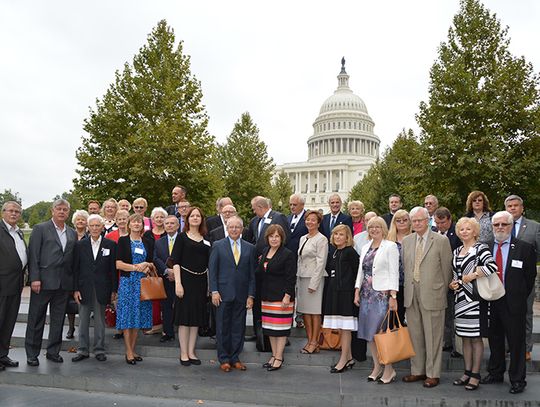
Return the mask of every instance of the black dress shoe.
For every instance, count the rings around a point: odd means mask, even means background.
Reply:
[[[125,359],[126,363],[130,365],[136,365],[136,360],[134,359],[128,359],[127,355],[126,354]]]
[[[454,350],[450,353],[450,357],[453,358],[461,358],[463,357],[461,353],[460,353],[455,350]]]
[[[58,355],[47,354],[49,353],[46,354],[46,359],[51,361],[55,363],[63,363],[63,359],[60,355],[56,354]]]
[[[197,359],[195,359],[189,358],[189,362],[193,365],[197,365],[195,366],[201,365],[201,360]]]
[[[5,367],[17,367],[19,366],[19,362],[11,359],[7,356],[0,358],[0,365],[2,365]]]
[[[72,362],[78,362],[83,360],[89,358],[89,355],[85,354],[78,354],[78,355],[72,358]]]
[[[490,374],[487,375],[480,380],[480,384],[486,384],[501,383],[503,382],[503,378],[501,377],[496,377]]]
[[[30,366],[39,366],[39,359],[36,357],[29,357],[31,358],[27,358],[27,364]]]
[[[525,389],[526,385],[525,383],[512,383],[509,393],[514,394],[522,393]]]
[[[101,353],[96,355],[96,359],[101,362],[103,362],[107,360],[107,358],[105,354]]]
[[[180,359],[180,364],[183,366],[189,366],[191,365],[191,361],[190,359],[186,360],[184,360]]]
[[[160,341],[162,343],[174,340],[174,336],[170,336],[170,335],[165,334],[161,336]]]

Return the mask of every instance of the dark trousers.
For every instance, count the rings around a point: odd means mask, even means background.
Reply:
[[[508,371],[509,378],[511,383],[524,383],[526,376],[526,362],[525,358],[526,340],[526,318],[525,314],[511,314],[508,307],[505,296],[499,300],[491,302],[490,315],[489,338],[490,356],[488,366],[488,372],[493,376],[497,378],[503,378],[506,369],[505,354],[505,337],[510,351],[510,365]]]
[[[21,294],[9,296],[0,296],[0,358],[8,355],[11,338],[17,318],[21,299]]]
[[[222,302],[216,310],[216,336],[218,359],[220,363],[234,363],[239,361],[239,355],[242,351],[244,343],[245,328],[246,320],[246,302],[230,301],[232,302]]]
[[[175,337],[174,329],[173,324],[173,308],[175,297],[175,283],[168,280],[167,277],[163,277],[164,286],[167,296],[167,298],[161,301],[163,332],[167,335],[171,337]]]
[[[47,353],[53,355],[58,355],[61,348],[63,327],[68,297],[68,292],[62,289],[56,290],[41,290],[39,294],[31,292],[27,328],[25,338],[25,346],[27,357],[38,357],[41,348],[43,333],[46,317],[47,308],[50,303],[50,320]]]
[[[456,349],[455,344],[455,329],[454,325],[455,321],[455,294],[453,290],[448,290],[447,295],[447,303],[448,305],[445,312],[444,342],[443,343],[445,347],[451,346],[454,350]]]

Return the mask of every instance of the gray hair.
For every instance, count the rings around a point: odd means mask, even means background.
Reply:
[[[514,195],[510,195],[505,199],[504,204],[506,208],[506,206],[508,201],[512,201],[515,200],[519,201],[522,206],[523,206],[523,200],[520,196],[513,194]]]
[[[505,218],[507,222],[508,223],[513,224],[514,220],[513,217],[512,213],[511,215],[508,211],[499,211],[494,214],[491,219],[492,225],[495,221],[495,218]]]
[[[290,200],[294,199],[299,201],[300,203],[305,204],[305,199],[302,195],[298,194],[293,194],[290,196]]]
[[[89,214],[86,210],[76,210],[72,216],[72,223],[75,224],[75,222],[78,217],[82,217],[86,219],[88,222]]]
[[[269,199],[265,197],[260,196],[255,198],[254,203],[255,206],[263,208],[268,208],[272,205],[271,204]]]
[[[18,202],[14,201],[6,201],[2,206],[2,212],[6,211],[8,206],[16,206],[19,211],[22,211],[22,207],[21,206]]]
[[[231,221],[234,220],[238,221],[243,228],[243,222],[242,218],[237,215],[235,215],[226,220],[227,227]]]
[[[94,220],[98,220],[102,226],[105,223],[104,218],[97,214],[91,214],[93,215],[89,215],[87,219],[87,222],[90,223],[90,221]]]
[[[341,201],[339,202],[342,202],[342,199],[340,195],[336,193],[332,194],[328,197],[328,204],[333,198],[337,198]]]
[[[429,214],[428,210],[424,207],[416,206],[418,207],[414,207],[410,212],[409,215],[411,219],[418,213],[421,213],[425,218],[429,218]]]
[[[151,218],[155,218],[154,217],[157,213],[161,213],[162,215],[166,217],[168,214],[167,212],[164,208],[160,207],[156,207],[152,209],[151,214]]]
[[[437,197],[435,195],[429,194],[431,195],[427,195],[424,199],[424,200],[428,198],[432,198],[435,204],[438,205],[439,202]]]
[[[59,206],[67,206],[69,210],[71,208],[70,205],[70,204],[66,199],[60,198],[58,199],[57,199],[52,203],[52,207],[53,209]]]

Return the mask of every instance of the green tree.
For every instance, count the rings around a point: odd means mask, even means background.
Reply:
[[[221,158],[222,171],[225,185],[226,195],[231,197],[239,215],[246,220],[252,216],[250,201],[255,195],[269,196],[271,189],[271,181],[274,164],[272,159],[267,152],[267,146],[259,137],[259,130],[253,121],[249,113],[245,112],[235,124],[233,129],[226,142],[221,148]]]
[[[5,202],[9,201],[13,201],[17,202],[22,205],[22,200],[18,192],[14,192],[13,193],[11,189],[5,189],[3,190],[5,191],[0,193],[0,208]]]
[[[281,171],[274,179],[271,184],[271,188],[269,196],[272,201],[272,205],[275,210],[277,210],[286,215],[290,214],[289,205],[288,207],[290,197],[293,193],[291,182],[289,178],[284,171]]]
[[[361,200],[364,204],[367,211],[373,210],[379,214],[388,213],[388,197],[394,193],[398,193],[402,198],[403,207],[407,208],[422,204],[424,189],[423,175],[419,168],[419,164],[421,157],[421,148],[413,131],[404,129],[393,142],[392,146],[387,148],[383,154],[381,159],[374,164],[363,178],[353,188],[350,193],[349,200]]]
[[[440,45],[437,59],[430,72],[429,101],[421,103],[417,120],[422,130],[420,139],[423,155],[423,180],[426,184],[425,192],[437,195],[440,202],[457,214],[463,213],[466,197],[471,190],[478,189],[486,193],[496,207],[501,207],[505,196],[510,193],[517,193],[523,196],[529,206],[538,206],[540,202],[540,146],[538,140],[540,121],[539,77],[524,57],[514,57],[509,50],[508,28],[502,28],[498,19],[477,0],[462,0],[458,12],[448,33],[448,40]]]
[[[24,221],[28,223],[30,227],[32,227],[37,224],[51,219],[52,215],[51,209],[52,205],[51,201],[41,201],[23,210],[23,217]]]
[[[101,99],[96,100],[96,108],[90,110],[90,115],[84,122],[84,129],[87,133],[76,155],[79,166],[77,170],[78,178],[74,179],[75,193],[85,202],[92,198],[102,201],[109,197],[132,199],[139,196],[145,197],[151,207],[170,203],[170,192],[175,184],[183,184],[188,190],[188,200],[210,210],[223,188],[219,175],[214,138],[206,131],[208,119],[202,101],[201,84],[190,72],[190,57],[184,54],[182,40],[175,47],[175,34],[163,19],[157,25],[149,35],[147,43],[141,47],[131,64],[126,63],[122,72],[116,71],[115,80]]]

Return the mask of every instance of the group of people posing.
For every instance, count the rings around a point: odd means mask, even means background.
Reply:
[[[65,199],[56,200],[52,206],[52,220],[34,226],[27,249],[17,224],[22,208],[15,201],[3,204],[0,228],[0,255],[5,260],[0,266],[0,366],[4,368],[19,365],[8,357],[10,339],[17,316],[23,282],[23,271],[27,265],[31,294],[25,344],[28,366],[38,366],[47,307],[50,306],[50,326],[46,357],[51,362],[63,363],[60,349],[67,302],[71,295],[80,307],[79,348],[73,363],[90,357],[89,320],[92,311],[94,320],[93,352],[98,361],[105,361],[105,306],[116,303],[116,338],[124,337],[126,364],[135,365],[143,359],[135,350],[139,329],[151,331],[159,323],[163,325],[162,343],[178,337],[180,345],[179,363],[185,366],[202,364],[195,351],[199,328],[208,326],[208,304],[215,306],[217,354],[221,371],[247,370],[240,358],[245,338],[247,310],[252,310],[254,323],[270,341],[272,355],[262,367],[273,372],[284,364],[284,351],[296,313],[296,325],[305,327],[307,340],[300,353],[318,354],[322,327],[340,331],[340,358],[329,372],[343,373],[355,365],[351,344],[359,340],[368,343],[374,368],[366,380],[388,385],[397,378],[392,364],[380,365],[374,339],[388,311],[396,311],[400,320],[408,325],[416,355],[411,360],[411,373],[401,379],[406,382],[422,381],[426,389],[439,385],[443,349],[458,355],[454,337],[461,338],[465,372],[452,383],[473,391],[480,385],[504,381],[506,340],[510,354],[510,393],[521,393],[526,385],[526,362],[532,326],[532,302],[540,242],[540,224],[524,217],[523,199],[513,194],[506,199],[504,211],[492,213],[487,197],[480,191],[472,191],[467,200],[465,215],[454,224],[451,213],[429,194],[422,205],[407,211],[401,208],[401,198],[396,194],[389,197],[389,214],[365,213],[363,202],[349,201],[345,215],[339,194],[329,196],[330,213],[305,209],[303,196],[291,195],[289,217],[272,209],[270,200],[259,195],[250,201],[255,216],[245,226],[229,197],[220,198],[216,204],[217,215],[206,217],[201,208],[188,204],[185,187],[177,186],[172,190],[172,206],[154,208],[146,218],[147,201],[140,197],[131,204],[125,200],[88,203],[88,210],[76,210],[72,218],[74,229],[66,225],[71,207]],[[507,292],[500,300],[488,302],[478,296],[474,281],[495,273],[499,276]],[[161,301],[140,301],[141,279],[154,272],[163,278],[167,298]],[[487,376],[479,377],[485,336],[489,339],[490,357]]]

